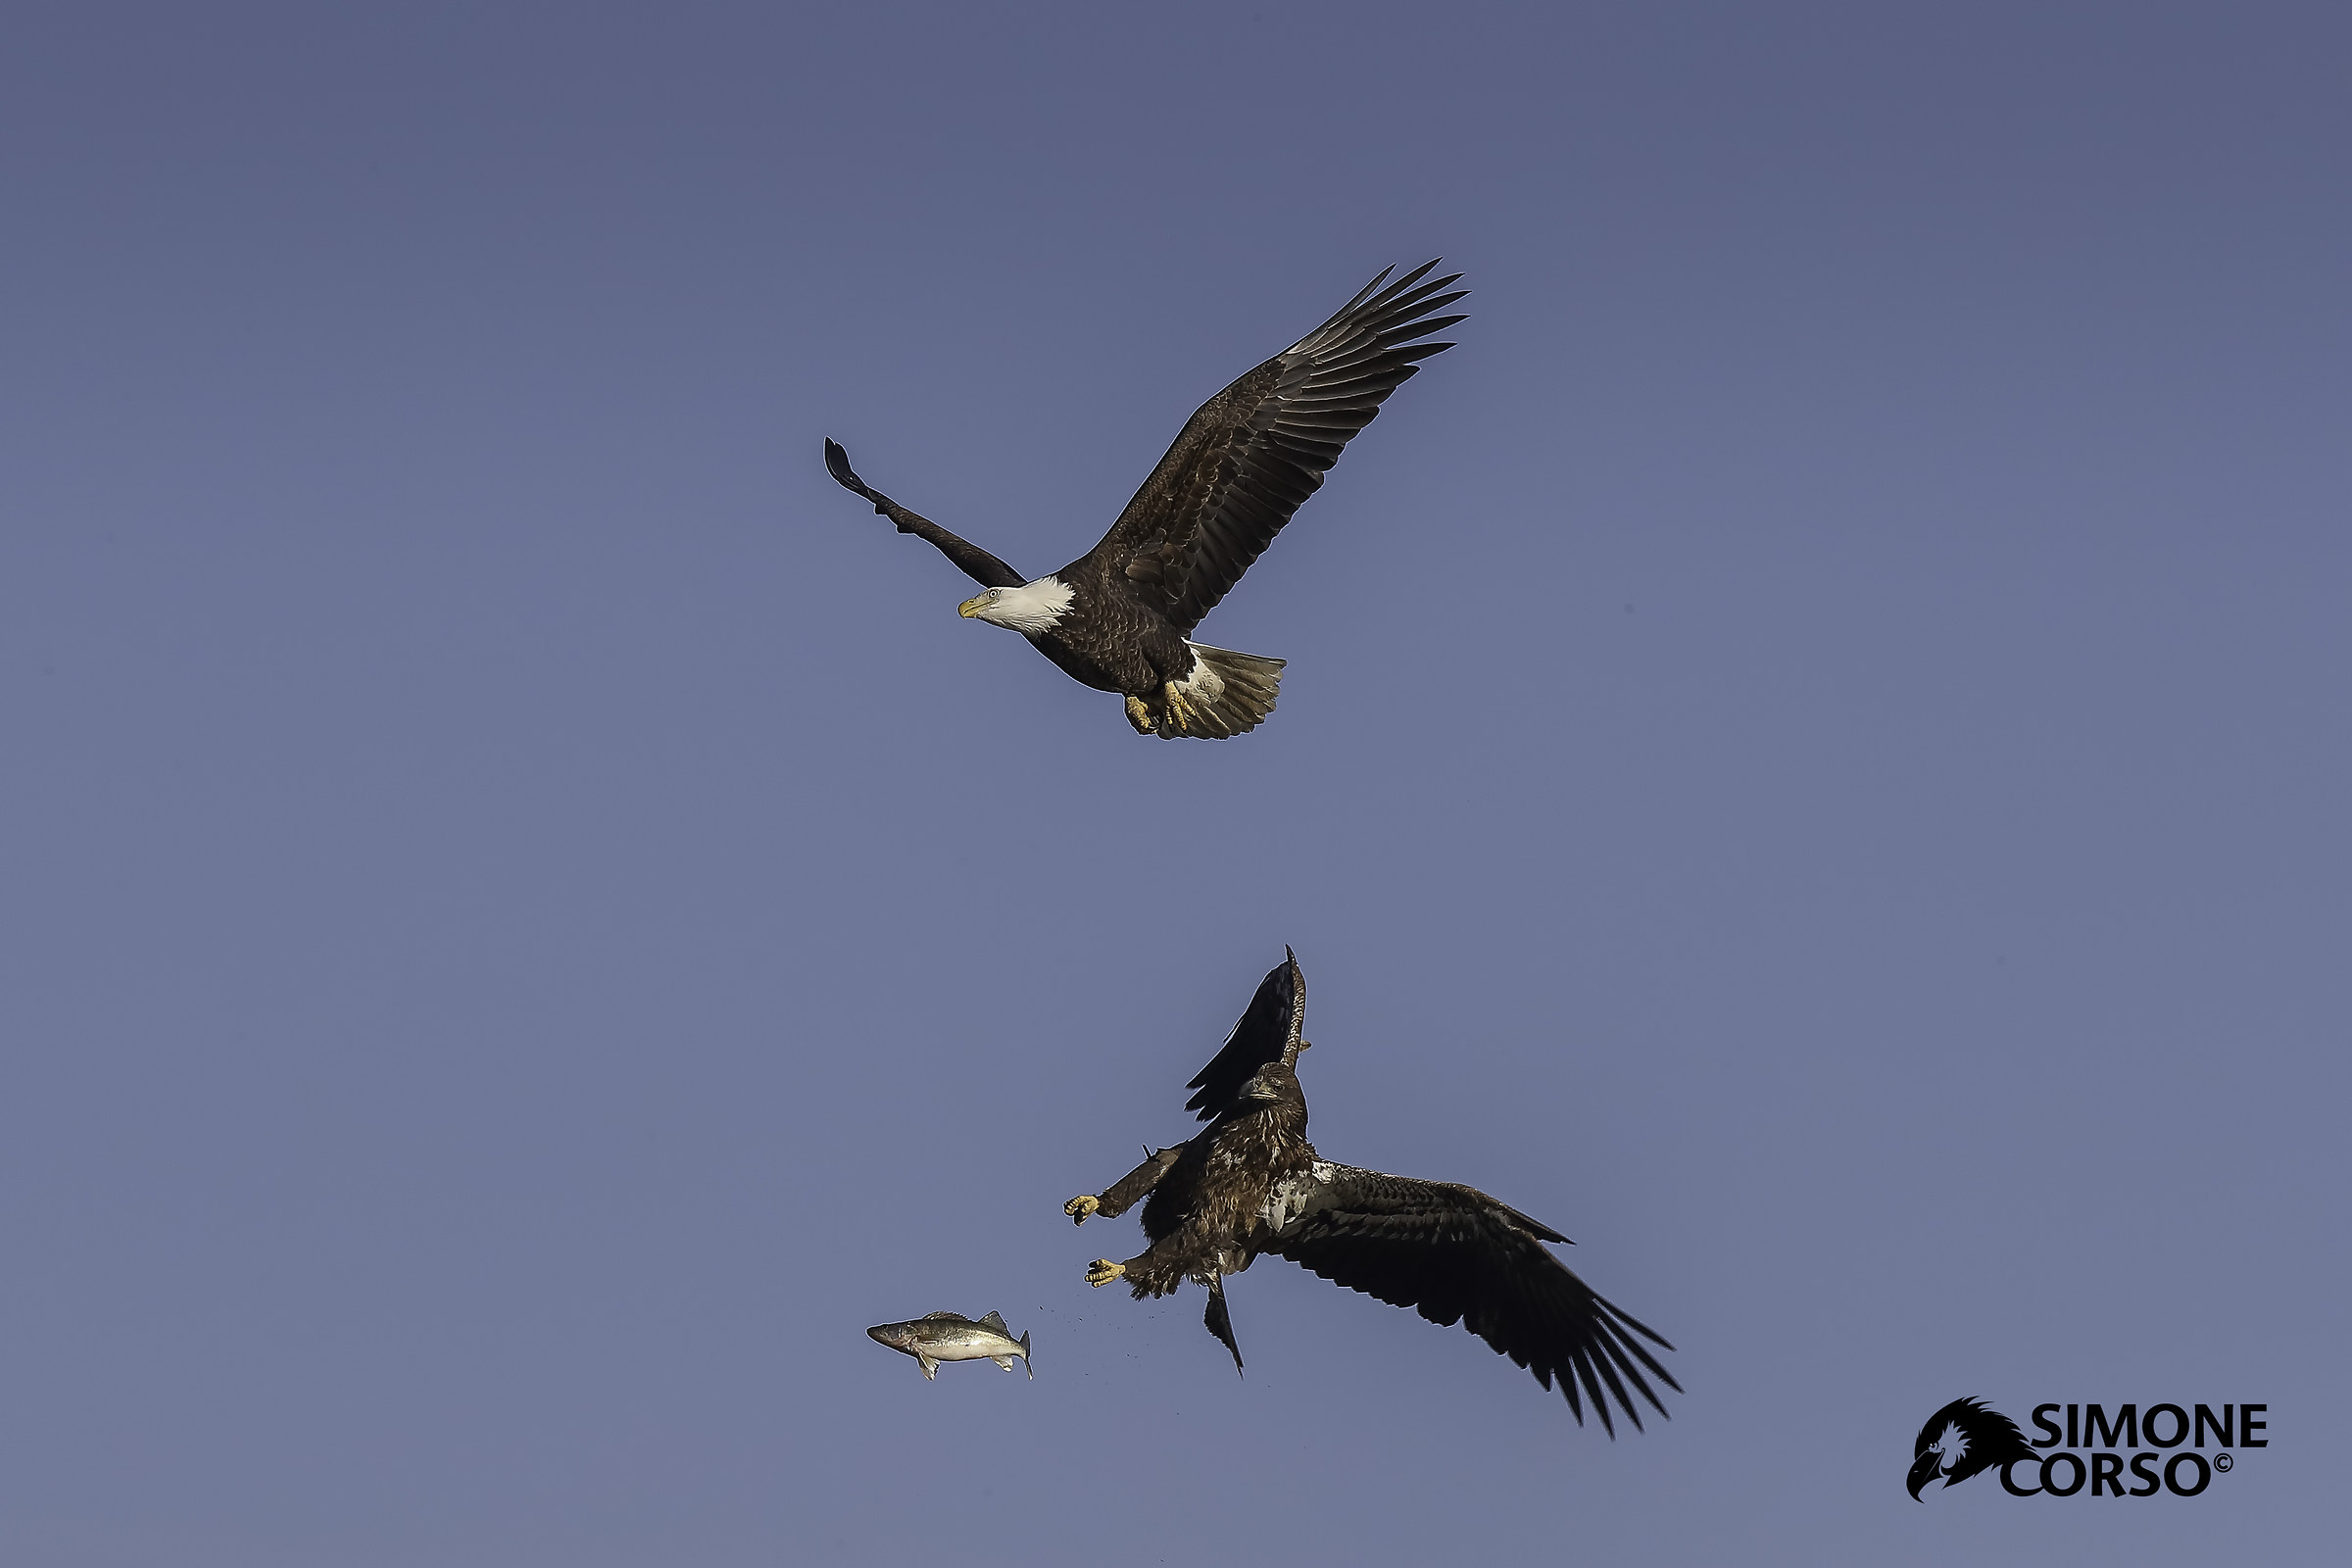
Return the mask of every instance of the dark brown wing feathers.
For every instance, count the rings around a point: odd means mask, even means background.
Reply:
[[[1662,1337],[1600,1297],[1542,1246],[1559,1234],[1471,1188],[1327,1164],[1318,1166],[1319,1190],[1267,1249],[1328,1279],[1446,1325],[1460,1322],[1550,1389],[1555,1379],[1581,1424],[1580,1387],[1613,1437],[1612,1401],[1639,1429],[1642,1423],[1631,1392],[1665,1413],[1644,1372],[1679,1392],[1680,1387],[1641,1341],[1672,1348]]]
[[[1285,961],[1267,973],[1219,1054],[1186,1086],[1197,1091],[1184,1107],[1198,1113],[1200,1121],[1211,1121],[1231,1104],[1240,1089],[1270,1061],[1295,1059],[1301,1034],[1305,993],[1303,977],[1287,946]]]
[[[915,534],[933,544],[962,571],[984,587],[1017,587],[1028,581],[1025,576],[995,556],[904,507],[865,484],[851,466],[844,447],[829,438],[824,442],[827,469],[836,482],[871,503],[877,514],[890,518],[900,532]]]
[[[1464,318],[1433,315],[1465,295],[1446,291],[1459,273],[1423,283],[1435,261],[1388,284],[1385,270],[1336,314],[1296,345],[1245,374],[1199,409],[1090,558],[1127,579],[1181,630],[1189,631],[1215,606],[1322,480],[1349,439],[1371,421],[1388,395],[1418,370],[1418,362],[1453,345],[1420,340]]]

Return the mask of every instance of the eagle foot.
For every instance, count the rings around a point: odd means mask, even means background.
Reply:
[[[1163,710],[1163,734],[1186,734],[1195,731],[1199,711],[1174,682],[1166,682],[1162,688]]]
[[[1070,1200],[1063,1206],[1063,1212],[1073,1219],[1074,1224],[1082,1224],[1100,1208],[1100,1198],[1089,1195],[1081,1195]]]
[[[1126,1264],[1104,1259],[1097,1259],[1089,1266],[1086,1276],[1087,1284],[1099,1288],[1122,1277],[1126,1272]]]
[[[1127,694],[1124,699],[1126,715],[1131,725],[1140,735],[1152,735],[1157,732],[1158,720],[1142,699],[1132,694]]]

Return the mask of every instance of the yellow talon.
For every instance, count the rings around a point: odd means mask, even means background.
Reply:
[[[1124,696],[1126,714],[1131,725],[1139,734],[1150,735],[1155,733],[1157,722],[1150,709],[1140,698],[1131,694]]]
[[[1089,1267],[1086,1277],[1088,1285],[1098,1288],[1122,1277],[1126,1271],[1125,1264],[1098,1258]]]
[[[1100,1208],[1100,1199],[1090,1195],[1083,1195],[1066,1201],[1063,1212],[1073,1218],[1074,1224],[1082,1224]]]
[[[1174,682],[1163,683],[1163,703],[1168,728],[1177,733],[1184,733],[1194,727],[1195,710]]]

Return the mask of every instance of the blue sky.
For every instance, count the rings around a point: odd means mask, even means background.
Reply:
[[[115,1565],[1426,1562],[1446,1557],[1790,1564],[2334,1561],[2346,1397],[2345,1040],[2352,1016],[2350,625],[2352,27],[2333,7],[18,7],[0,63],[0,1547],[12,1562]],[[1611,1442],[1480,1344],[1267,1259],[1231,1284],[1247,1380],[1200,1327],[1198,1294],[1146,1304],[1082,1285],[1086,1260],[1137,1250],[1132,1220],[1072,1231],[1058,1207],[1187,1130],[1183,1089],[1288,942],[1308,975],[1312,1134],[1328,1157],[1483,1187],[1577,1239],[1571,1266],[1676,1342],[1674,1419]],[[1271,722],[1226,745],[1150,742],[1008,634],[956,616],[966,581],[828,482],[819,438],[842,438],[871,482],[1034,573],[1084,551],[1200,399],[1323,318],[1380,267],[1444,255],[1475,290],[1457,347],[1405,387],[1200,634],[1291,662]],[[2273,1441],[2195,1499],[2015,1501],[1984,1479],[1914,1504],[1900,1490],[1918,1423],[1963,1393],[2023,1416],[2041,1400],[2269,1402]],[[943,1307],[1033,1333],[1036,1381],[957,1365],[930,1385],[861,1329]]]

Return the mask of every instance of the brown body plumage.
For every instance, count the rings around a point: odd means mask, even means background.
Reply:
[[[1152,1247],[1125,1264],[1123,1276],[1137,1298],[1166,1295],[1189,1277],[1206,1286],[1217,1275],[1241,1272],[1273,1239],[1266,1217],[1270,1200],[1281,1182],[1309,1173],[1318,1156],[1306,1137],[1307,1107],[1294,1070],[1278,1062],[1264,1067],[1252,1080],[1252,1093],[1239,1100],[1204,1132],[1180,1147],[1178,1156],[1152,1186],[1141,1219]]]

